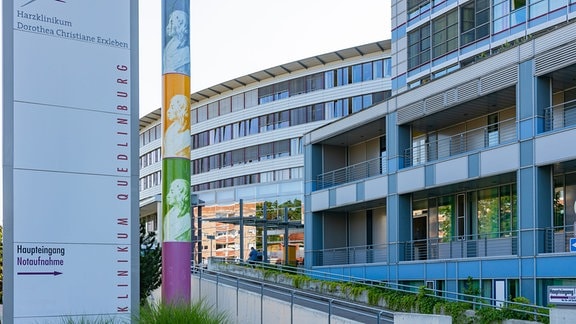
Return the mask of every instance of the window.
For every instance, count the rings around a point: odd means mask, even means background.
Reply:
[[[211,119],[219,116],[219,106],[218,102],[213,102],[208,105],[208,119]]]
[[[202,106],[197,109],[198,113],[198,122],[202,122],[207,120],[208,118],[208,110],[206,105]]]
[[[335,71],[333,70],[331,71],[329,71],[325,72],[324,77],[325,75],[325,87],[326,89],[333,88],[335,85]]]
[[[239,111],[244,109],[244,94],[242,93],[240,94],[234,95],[232,98],[232,111]]]
[[[361,110],[362,110],[363,106],[362,105],[362,96],[357,96],[352,98],[352,112],[355,113]]]
[[[307,121],[310,122],[320,121],[324,120],[324,105],[320,103],[321,104],[316,104],[312,106],[307,106],[309,115]]]
[[[490,9],[488,0],[475,0],[461,7],[461,45],[465,45],[472,42],[476,41],[488,36],[490,27],[489,23],[490,15],[489,9]]]
[[[409,17],[407,18],[411,19],[415,17],[421,13],[426,11],[429,10],[430,6],[430,0],[408,0],[408,13]]]
[[[272,84],[268,86],[262,87],[258,89],[258,96],[259,104],[262,104],[267,103],[273,101],[274,92],[274,88]]]
[[[324,89],[324,73],[317,73],[313,75],[311,75],[306,77],[306,88],[307,92],[312,92],[318,90]]]
[[[411,69],[415,68],[430,61],[430,26],[427,24],[408,34],[408,68]]]
[[[487,133],[486,146],[491,147],[489,146],[494,146],[499,144],[499,134],[498,113],[494,113],[496,114],[491,114],[487,116],[487,125],[488,123]]]
[[[512,6],[511,10],[516,10],[520,8],[522,8],[526,6],[526,0],[512,0],[511,4]]]
[[[384,59],[384,76],[386,77],[390,77],[392,73],[392,64],[391,59],[387,58],[389,59]]]
[[[306,91],[306,83],[304,78],[302,77],[303,78],[298,78],[290,80],[290,96],[293,96],[307,92]]]
[[[220,114],[222,115],[227,114],[231,112],[231,97],[228,97],[219,101],[220,110]]]
[[[347,67],[343,67],[345,68],[340,68],[336,70],[336,85],[339,86],[347,85],[349,82],[350,77],[349,72],[350,69]]]
[[[352,66],[352,83],[357,83],[362,81],[362,66],[363,65],[360,64]]]
[[[437,58],[455,50],[458,48],[458,15],[456,10],[455,10],[439,17],[432,22],[433,30],[432,29],[433,35],[432,43],[433,49],[433,58]]]
[[[362,64],[362,81],[369,81],[373,79],[373,75],[372,64],[370,61],[370,63],[366,63]]]
[[[300,107],[302,108],[297,108],[292,110],[290,114],[290,126],[294,126],[306,123],[306,107]]]
[[[511,22],[510,21],[511,26],[514,26],[525,22],[526,20],[526,12],[525,8],[526,6],[526,1],[524,0],[511,0],[511,9],[512,11],[510,16]]]
[[[374,80],[375,79],[384,78],[384,60],[377,60],[372,63],[373,67],[373,72],[372,72]]]

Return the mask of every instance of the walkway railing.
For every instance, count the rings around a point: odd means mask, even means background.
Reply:
[[[404,155],[404,167],[413,166],[463,153],[503,144],[513,142],[517,139],[516,122],[516,118],[511,118],[494,124],[460,133],[455,135],[443,137],[443,134],[438,134],[439,140],[431,141],[421,145],[416,145],[411,148],[406,149]]]
[[[576,125],[576,100],[572,100],[560,104],[545,108],[544,113],[544,121],[545,131],[549,131],[566,127]]]
[[[394,323],[394,313],[388,310],[350,300],[295,287],[289,287],[285,284],[278,284],[260,277],[251,277],[248,271],[243,271],[244,275],[239,275],[237,270],[252,270],[256,267],[262,270],[274,270],[274,273],[295,274],[303,275],[301,268],[278,266],[259,262],[255,265],[242,262],[227,263],[226,261],[214,259],[213,269],[201,267],[192,267],[192,276],[200,280],[197,284],[193,284],[193,295],[197,294],[199,300],[203,300],[214,307],[218,311],[224,311],[237,317],[235,322],[242,322],[242,318],[239,313],[249,313],[260,312],[259,316],[252,316],[260,319],[260,323],[266,323],[266,319],[275,318],[265,306],[275,304],[271,299],[278,300],[276,312],[283,312],[283,321],[289,323],[294,322],[299,318],[301,319],[306,309],[311,310],[309,317],[318,316],[317,312],[324,312],[328,318],[328,324],[332,321],[337,322],[347,321],[366,323]],[[238,307],[248,307],[253,309],[240,311]],[[225,263],[225,267],[219,267],[218,263]],[[246,302],[247,296],[256,296],[248,297],[252,302]],[[216,284],[207,284],[207,280]],[[316,272],[323,276],[324,272]],[[260,299],[255,303],[255,299]]]
[[[387,168],[386,161],[380,157],[359,163],[324,173],[317,176],[317,190],[319,190],[367,178],[378,175],[387,173]]]
[[[284,299],[289,301],[291,311],[298,302],[304,301],[308,305],[314,304],[321,308],[325,309],[329,316],[336,314],[338,309],[348,312],[362,322],[387,323],[393,323],[394,315],[391,311],[373,307],[353,301],[356,297],[347,296],[345,301],[328,294],[320,294],[301,288],[290,288],[285,285],[279,285],[266,280],[266,273],[274,273],[274,278],[278,279],[278,275],[284,274],[288,278],[295,275],[304,276],[320,281],[352,283],[367,290],[382,289],[406,293],[420,294],[424,292],[427,296],[437,296],[449,301],[456,301],[468,303],[475,309],[486,307],[513,307],[518,312],[524,314],[533,319],[547,319],[549,308],[484,297],[480,295],[472,295],[451,291],[440,290],[431,288],[422,291],[422,287],[402,284],[395,282],[373,280],[352,276],[350,271],[348,275],[313,269],[306,269],[299,267],[290,267],[273,265],[265,263],[249,264],[242,262],[238,262],[221,266],[215,265],[213,269],[193,268],[193,275],[201,279],[206,277],[216,282],[216,286],[232,284],[237,293],[240,289],[245,289],[250,285],[256,287],[261,299],[265,298],[265,293],[270,292],[276,296],[285,295]],[[214,295],[214,292],[205,292],[202,284],[196,285],[199,295],[204,296]],[[336,289],[333,293],[340,296],[343,292]],[[216,307],[218,310],[218,291],[216,291]],[[241,300],[236,300],[236,305],[241,305]],[[300,280],[300,285],[306,280]],[[225,304],[233,304],[229,302]]]

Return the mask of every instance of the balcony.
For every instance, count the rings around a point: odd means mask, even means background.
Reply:
[[[576,100],[572,100],[567,102],[566,102],[546,108],[544,111],[544,123],[545,131],[550,131],[576,125]]]
[[[445,136],[438,134],[439,139],[418,145],[413,145],[413,147],[405,150],[404,157],[404,167],[414,166],[464,153],[513,142],[517,140],[516,121],[515,117],[500,122],[488,125],[484,127],[474,129],[454,135],[449,136]]]
[[[316,190],[320,190],[347,183],[387,173],[387,165],[386,158],[379,157],[359,163],[324,173],[317,176],[317,186]]]
[[[408,261],[444,259],[484,257],[505,256],[517,255],[518,246],[517,231],[509,231],[500,233],[496,232],[488,234],[479,234],[446,238],[435,238],[405,242],[401,245],[404,251],[404,260]]]

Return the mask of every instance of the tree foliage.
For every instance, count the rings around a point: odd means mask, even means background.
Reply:
[[[156,239],[156,232],[146,232],[145,224],[141,224],[140,227],[140,303],[144,304],[148,296],[161,285],[161,265],[162,263],[161,248]]]

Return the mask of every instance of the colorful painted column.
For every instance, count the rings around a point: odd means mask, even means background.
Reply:
[[[165,0],[162,7],[163,31],[162,35],[163,53],[163,102],[162,115],[163,133],[162,154],[163,158],[162,171],[162,211],[163,215],[162,250],[162,299],[165,304],[173,304],[178,303],[189,304],[191,299],[191,277],[190,270],[191,260],[192,212],[190,198],[190,148],[191,144],[190,125],[190,73],[189,20],[189,0]]]

